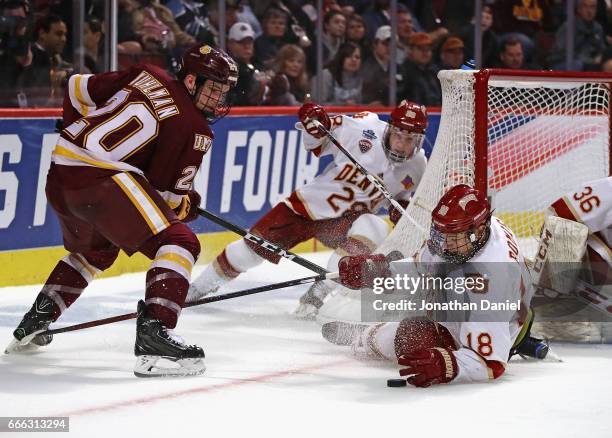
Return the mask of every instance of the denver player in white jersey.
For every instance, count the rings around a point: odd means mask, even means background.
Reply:
[[[373,325],[359,325],[335,322],[323,325],[323,336],[331,342],[341,345],[350,345],[378,357],[399,362],[401,376],[408,376],[408,382],[416,386],[428,386],[438,383],[484,381],[497,378],[503,374],[513,347],[522,327],[526,322],[533,289],[531,278],[515,236],[498,218],[491,216],[490,205],[482,193],[465,185],[458,185],[449,190],[440,200],[433,212],[430,239],[413,258],[390,262],[382,255],[344,257],[339,264],[342,284],[352,288],[370,287],[375,277],[386,277],[409,272],[437,263],[448,262],[453,268],[448,276],[475,277],[484,279],[484,288],[469,289],[461,295],[463,302],[478,303],[465,319],[458,319],[453,322],[437,322],[430,318],[407,318],[398,323],[385,323]],[[512,306],[492,312],[481,305],[483,300],[493,303],[516,303],[516,309]]]
[[[286,199],[277,205],[254,225],[250,231],[287,249],[314,237],[335,250],[328,263],[329,270],[336,271],[339,258],[347,254],[369,254],[388,235],[388,225],[374,213],[389,203],[347,157],[333,146],[313,121],[317,120],[339,140],[369,172],[379,177],[393,196],[405,205],[417,186],[425,170],[426,158],[421,148],[428,120],[424,106],[404,101],[391,112],[389,123],[383,122],[374,113],[364,112],[351,116],[337,115],[330,118],[323,108],[313,103],[307,103],[300,107],[298,128],[304,130],[302,137],[304,147],[319,157],[330,153],[334,160],[310,183],[296,190]],[[239,240],[227,246],[194,282],[190,289],[188,300],[198,299],[215,290],[222,284],[267,260],[277,264],[280,257],[244,240]],[[314,316],[330,288],[323,282],[314,284],[301,300],[296,315],[303,317]]]
[[[587,255],[593,269],[594,264],[605,262],[609,270],[612,266],[612,176],[588,182],[575,192],[571,192],[552,203],[551,208],[557,216],[581,223],[588,227],[589,233],[587,240]],[[599,278],[593,278],[598,283],[605,283],[606,279],[600,273]]]

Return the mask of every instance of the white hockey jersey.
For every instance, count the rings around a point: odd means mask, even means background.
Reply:
[[[510,351],[526,318],[534,291],[530,274],[518,245],[517,240],[511,230],[496,217],[492,217],[490,237],[484,247],[467,263],[458,266],[444,276],[456,278],[481,277],[485,282],[485,288],[477,291],[468,290],[460,294],[451,291],[450,295],[455,295],[462,303],[475,303],[474,308],[465,313],[462,317],[449,322],[439,322],[450,332],[459,348],[454,353],[460,369],[455,381],[482,381],[495,378],[502,374],[509,358]],[[450,266],[440,256],[432,254],[427,246],[423,246],[414,258],[391,262],[391,272],[400,274],[414,272],[414,261],[419,271],[429,270],[432,265],[443,263],[445,267]],[[494,310],[484,302],[492,303],[516,304],[517,310],[508,305],[508,309]]]
[[[365,176],[352,164],[350,160],[327,139],[316,139],[303,130],[302,140],[304,147],[319,156],[330,154],[335,158],[314,180],[295,191],[284,203],[295,212],[314,220],[328,219],[339,217],[349,210],[365,210],[374,213],[389,203]],[[339,142],[350,151],[359,163],[372,174],[381,178],[387,189],[395,199],[408,199],[416,189],[424,173],[427,160],[422,149],[411,159],[403,163],[393,163],[386,156],[383,144],[384,133],[388,123],[380,120],[375,113],[363,112],[350,116],[339,115],[331,117],[332,125],[331,131]]]
[[[584,187],[579,189],[575,192],[571,192],[554,202],[551,206],[557,216],[583,223],[588,227],[590,233],[586,244],[595,251],[612,267],[612,176],[585,183]]]

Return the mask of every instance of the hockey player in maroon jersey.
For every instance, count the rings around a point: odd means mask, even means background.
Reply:
[[[173,332],[188,290],[192,268],[199,255],[200,243],[186,223],[196,218],[200,197],[192,188],[192,182],[204,155],[212,145],[213,135],[208,122],[226,115],[229,109],[227,93],[236,84],[238,72],[235,62],[224,52],[206,45],[197,45],[185,53],[177,81],[164,71],[151,65],[137,65],[123,71],[89,75],[74,75],[69,80],[64,102],[64,127],[53,153],[46,189],[48,200],[59,218],[68,255],[58,262],[32,306],[14,332],[14,340],[7,349],[8,353],[32,349],[50,343],[51,337],[38,335],[60,316],[79,296],[96,275],[112,265],[121,249],[129,255],[139,252],[153,260],[146,277],[145,301],[139,301],[135,352],[137,359],[134,372],[137,376],[201,374],[205,369],[203,348],[187,344]],[[161,357],[179,363],[169,368],[157,363]]]

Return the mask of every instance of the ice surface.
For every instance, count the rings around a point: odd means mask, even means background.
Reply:
[[[295,320],[290,314],[307,285],[212,304],[184,310],[176,331],[189,342],[201,345],[206,353],[207,372],[201,377],[176,379],[139,379],[132,375],[134,320],[55,336],[53,343],[42,352],[27,356],[0,355],[0,416],[70,416],[70,435],[87,437],[204,437],[304,437],[439,437],[568,437],[573,436],[612,437],[609,409],[612,403],[612,346],[553,345],[564,363],[512,362],[504,376],[496,383],[445,385],[426,389],[386,387],[386,379],[398,376],[394,364],[353,358],[349,349],[330,345],[320,335],[320,328],[315,322]],[[144,274],[133,274],[95,281],[77,303],[65,313],[56,327],[135,311],[137,300],[143,296]],[[13,331],[41,286],[0,288],[0,345],[7,346]],[[220,291],[231,291],[311,275],[310,271],[283,260],[279,266],[264,264]],[[327,253],[309,254],[310,259],[324,266]]]

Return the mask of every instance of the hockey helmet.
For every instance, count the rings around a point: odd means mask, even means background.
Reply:
[[[389,159],[395,162],[403,162],[408,160],[414,156],[421,148],[425,137],[425,133],[428,123],[426,107],[406,100],[403,100],[398,106],[391,111],[389,122],[385,132],[385,138],[384,145],[386,154]]]
[[[465,184],[460,184],[453,187],[445,194],[441,198],[432,213],[432,221],[428,246],[432,252],[453,263],[464,263],[475,255],[487,242],[490,232],[490,226],[491,210],[489,202],[483,193]],[[482,224],[486,225],[485,229],[480,228]]]
[[[226,115],[231,107],[228,97],[228,91],[236,85],[238,78],[238,67],[235,61],[223,50],[206,45],[197,44],[184,53],[177,77],[183,81],[188,74],[194,75],[196,79],[196,85],[193,97],[197,107],[204,97],[204,103],[201,109],[209,120],[216,120]],[[206,84],[207,79],[212,82]]]

